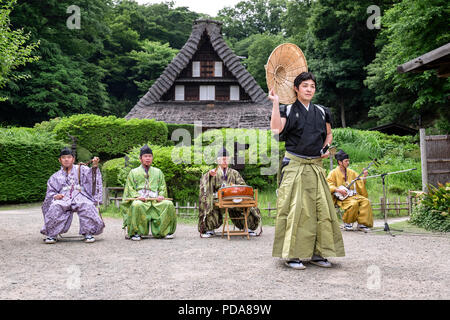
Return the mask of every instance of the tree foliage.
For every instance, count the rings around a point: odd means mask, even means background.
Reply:
[[[419,74],[415,73],[401,74],[397,72],[397,66],[450,42],[450,34],[448,30],[448,24],[450,17],[450,8],[447,0],[402,0],[384,13],[382,20],[383,29],[376,41],[379,51],[371,64],[367,67],[368,73],[366,84],[376,95],[376,102],[370,108],[370,115],[378,118],[380,123],[396,121],[404,121],[418,125],[421,119],[423,123],[429,122],[430,118],[435,118],[440,111],[442,117],[450,117],[446,103],[447,96],[450,88],[450,83],[449,79],[438,78],[435,71],[427,71]]]
[[[368,29],[367,24],[367,8],[372,4],[382,5],[384,1],[361,0],[353,0],[336,2],[331,0],[317,0],[311,7],[306,38],[305,53],[309,69],[315,74],[318,80],[318,86],[315,100],[333,109],[335,116],[336,124],[345,127],[349,124],[355,124],[367,114],[369,105],[373,102],[374,96],[363,84],[366,74],[364,67],[370,63],[375,56],[375,48],[373,44],[377,33],[377,29]]]
[[[274,34],[279,34],[282,30],[282,26],[280,22],[286,9],[286,1],[280,0],[251,0],[247,1],[242,1],[238,3],[233,7],[226,7],[219,11],[217,18],[223,22],[223,35],[229,39],[233,39],[235,42],[246,38],[254,34],[261,34],[265,33]]]
[[[78,113],[88,113],[123,116],[131,109],[141,96],[157,78],[176,52],[175,48],[181,48],[189,37],[193,21],[201,15],[184,8],[174,8],[174,3],[163,3],[151,5],[140,5],[131,0],[113,2],[109,0],[80,0],[76,4],[80,9],[80,29],[68,28],[67,22],[71,17],[71,13],[66,13],[73,2],[68,0],[34,0],[30,1],[18,0],[11,15],[12,23],[23,28],[24,32],[29,32],[31,41],[41,41],[38,52],[42,59],[34,64],[18,69],[6,83],[0,94],[9,98],[7,102],[0,103],[0,122],[28,125],[57,116],[68,116]],[[31,80],[27,82],[18,81],[20,75],[29,75]]]
[[[318,85],[315,101],[333,109],[334,126],[349,126],[364,128],[395,121],[412,126],[435,124],[443,132],[448,132],[450,111],[446,106],[446,93],[449,89],[449,80],[436,77],[434,70],[418,74],[400,74],[395,70],[397,66],[449,42],[448,24],[450,11],[447,1],[443,0],[248,0],[220,10],[216,19],[223,21],[222,31],[225,40],[231,47],[263,89],[267,90],[264,66],[272,50],[282,42],[296,43],[305,54],[309,68],[317,77]],[[124,116],[156,80],[191,34],[193,20],[210,17],[190,11],[187,7],[176,7],[174,2],[140,5],[134,0],[79,0],[76,4],[80,10],[81,25],[79,29],[69,28],[67,23],[72,17],[68,10],[74,3],[68,0],[1,0],[0,27],[3,35],[0,39],[0,96],[9,99],[0,103],[0,124],[30,125],[54,117],[69,116],[78,113]],[[379,7],[381,15],[381,30],[368,28],[369,8],[374,5]]]
[[[11,73],[19,67],[38,60],[39,56],[32,55],[33,51],[38,47],[39,41],[30,44],[26,44],[30,37],[30,34],[25,34],[23,29],[19,29],[13,30],[10,23],[10,14],[14,4],[16,3],[16,0],[0,0],[0,88],[4,87],[8,80],[13,80],[17,81],[29,78],[29,75],[23,74]],[[0,96],[0,101],[6,100],[6,98]]]

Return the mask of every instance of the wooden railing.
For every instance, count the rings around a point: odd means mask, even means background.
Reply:
[[[417,205],[418,201],[415,195],[419,191],[409,191],[407,197],[403,200],[399,197],[394,201],[388,199],[385,202],[383,197],[381,197],[378,203],[371,203],[372,209],[374,211],[379,211],[384,212],[384,205],[386,207],[388,214],[393,213],[398,216],[400,216],[401,212],[406,211],[410,216],[414,206]],[[104,199],[103,203],[107,205],[114,203],[116,207],[119,207],[122,200],[123,187],[108,187],[104,188],[103,195]],[[181,205],[177,202],[174,203],[177,216],[193,217],[197,217],[199,208],[197,202],[191,205],[188,201],[187,205]],[[276,204],[272,205],[269,201],[266,208],[258,208],[262,211],[266,211],[269,218],[276,218]]]

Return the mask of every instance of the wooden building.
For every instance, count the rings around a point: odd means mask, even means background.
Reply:
[[[419,130],[396,123],[388,123],[390,124],[383,125],[368,129],[370,131],[378,131],[386,134],[402,136],[411,135],[413,136],[420,132],[419,131]]]
[[[196,20],[193,25],[192,32],[187,42],[149,90],[138,102],[127,115],[126,118],[151,118],[168,123],[187,124],[192,124],[196,121],[201,121],[204,129],[225,127],[234,128],[270,128],[271,103],[266,94],[232,51],[225,42],[221,33],[221,22],[210,20]]]

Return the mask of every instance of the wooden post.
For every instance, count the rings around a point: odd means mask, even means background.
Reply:
[[[179,216],[179,205],[177,201],[175,207],[176,211],[176,215]]]
[[[385,209],[385,202],[383,197],[380,197],[380,208],[383,215],[384,216],[385,211],[384,207]]]
[[[268,204],[268,217],[270,218],[271,217],[271,213],[270,202]]]
[[[400,203],[400,199],[398,196],[396,206],[397,216],[400,216],[400,207],[401,207]]]
[[[110,205],[109,204],[109,198],[108,189],[107,187],[103,187],[103,204],[106,206]]]
[[[408,215],[411,216],[412,210],[411,195],[410,190],[408,190],[407,199],[406,197],[408,209]]]
[[[419,129],[420,137],[420,147],[421,159],[422,179],[422,191],[427,192],[428,177],[427,168],[427,163],[426,142],[426,136],[424,127]]]

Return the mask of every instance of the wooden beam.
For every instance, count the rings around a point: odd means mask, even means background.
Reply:
[[[450,55],[450,43],[447,44],[418,57],[407,62],[397,67],[397,71],[400,73],[406,73],[430,63],[445,56]]]

